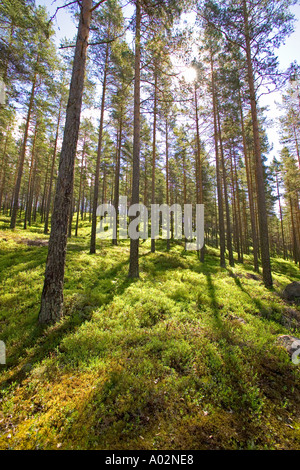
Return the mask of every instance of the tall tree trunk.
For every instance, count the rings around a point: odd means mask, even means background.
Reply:
[[[291,223],[292,243],[293,251],[293,255],[295,264],[300,263],[300,243],[297,236],[296,221],[295,222],[293,203],[292,198],[290,195],[289,198],[290,209]]]
[[[252,60],[250,33],[250,29],[248,20],[247,1],[243,0],[244,28],[244,32],[246,45],[247,67],[248,82],[250,95],[251,111],[253,131],[255,157],[257,184],[257,197],[258,209],[259,227],[260,239],[261,257],[263,273],[263,280],[266,287],[271,288],[273,283],[272,278],[270,257],[269,244],[268,222],[265,191],[264,188],[264,174],[261,151],[258,119],[256,98]]]
[[[226,267],[225,256],[225,227],[224,222],[223,199],[222,184],[220,168],[219,155],[218,131],[217,120],[217,114],[216,93],[215,89],[214,68],[212,53],[211,56],[210,62],[211,68],[211,78],[212,88],[213,108],[214,130],[215,151],[216,157],[216,168],[217,186],[218,208],[219,227],[220,249],[220,267]]]
[[[281,228],[281,232],[283,248],[283,255],[284,259],[286,259],[286,255],[285,238],[284,233],[283,218],[281,202],[281,199],[279,185],[278,175],[276,172],[276,180],[277,194],[279,206],[280,222]]]
[[[196,168],[198,168],[197,176],[197,204],[203,204],[203,173],[202,169],[201,150],[200,133],[199,124],[198,105],[197,88],[195,83],[194,93],[195,97],[195,107],[196,127],[197,149],[197,163]],[[200,250],[200,261],[204,263],[205,257],[205,247],[203,246]]]
[[[68,233],[67,237],[70,238],[72,237],[72,230],[73,216],[75,203],[74,202],[74,182],[73,185],[70,200],[71,200],[70,207],[68,227]],[[73,176],[73,183],[74,181],[74,174]],[[74,169],[75,171],[75,168]]]
[[[234,172],[235,198],[236,196],[237,212],[238,228],[240,243],[240,251],[239,262],[243,263],[244,246],[243,231],[242,217],[241,208],[238,179],[237,168],[236,155],[234,150],[233,154]]]
[[[85,144],[86,134],[84,137],[83,145],[81,162],[80,177],[79,190],[77,206],[77,212],[75,230],[75,237],[79,236],[78,235],[79,216],[80,212],[80,206],[82,191],[83,174],[84,166],[85,148]]]
[[[151,200],[151,204],[154,205],[155,203],[155,187],[156,165],[156,138],[157,116],[157,72],[155,67],[154,76],[154,107],[153,134],[153,138],[152,159],[152,183]],[[151,239],[151,252],[155,254],[155,239]]]
[[[63,99],[61,96],[59,107],[58,119],[57,122],[55,139],[53,152],[51,168],[50,175],[49,187],[46,206],[45,218],[44,233],[47,234],[49,229],[49,218],[51,206],[52,195],[52,191],[54,175],[55,161],[56,161],[57,151],[59,132],[59,128],[61,119],[62,103]]]
[[[30,203],[32,203],[32,193],[33,189],[32,184],[32,177],[35,164],[35,147],[37,135],[38,127],[38,122],[36,122],[33,139],[31,155],[30,169],[29,174],[28,185],[26,203],[24,222],[24,229],[28,228],[27,227],[27,223],[29,220],[29,212],[32,212],[29,208]]]
[[[9,123],[7,127],[3,155],[3,159],[1,168],[0,187],[0,212],[1,210],[2,200],[5,187],[6,179],[7,159],[7,150],[8,144],[10,137],[10,127],[11,123]]]
[[[23,172],[28,136],[30,122],[34,101],[37,79],[37,73],[35,73],[33,80],[32,85],[29,103],[27,115],[23,140],[21,151],[18,164],[17,175],[14,191],[13,198],[12,210],[10,228],[15,229],[17,216],[19,201],[19,196]],[[39,57],[36,62],[39,63]]]
[[[90,251],[91,255],[96,253],[96,240],[97,218],[97,213],[99,194],[99,186],[100,168],[102,149],[103,130],[104,120],[105,100],[108,68],[109,52],[109,44],[107,44],[106,49],[105,61],[104,68],[104,73],[102,87],[101,112],[100,113],[100,123],[99,127],[98,140],[97,157],[96,164],[95,179],[93,201],[92,224],[91,234]]]
[[[78,137],[79,130],[86,60],[86,56],[92,11],[92,0],[83,0],[80,15],[74,60],[66,116],[64,135],[61,153],[52,220],[44,284],[41,301],[41,307],[39,315],[39,322],[42,324],[49,324],[55,322],[61,318],[63,314],[63,291],[66,251],[67,245],[67,232],[71,201],[74,173],[74,167]]]
[[[141,51],[141,0],[136,0],[136,22],[135,45],[135,72],[134,95],[134,129],[133,152],[132,186],[132,191],[131,204],[139,204],[139,192],[140,170],[140,73]],[[135,240],[130,239],[130,246],[129,275],[130,278],[139,278],[139,239]]]
[[[49,169],[50,155],[48,155],[47,160],[46,170],[44,182],[43,186],[43,190],[41,206],[40,212],[41,218],[41,223],[45,222],[44,221],[46,206],[46,200],[48,188],[48,179]]]
[[[168,122],[168,118],[166,118],[165,137],[166,165],[166,201],[168,207],[169,205],[170,200],[169,193],[169,141]],[[171,250],[170,249],[170,233],[168,233],[167,244],[167,251]]]
[[[227,175],[225,161],[223,146],[222,134],[220,122],[220,116],[219,111],[217,105],[217,110],[218,130],[220,146],[221,162],[223,180],[224,194],[225,203],[226,221],[227,242],[227,246],[229,257],[229,263],[232,268],[234,265],[234,261],[232,243],[231,222],[230,217],[229,200],[227,182]]]
[[[118,139],[117,151],[116,158],[115,179],[114,198],[114,205],[116,216],[116,238],[113,239],[113,245],[117,245],[118,232],[119,218],[119,197],[120,175],[120,169],[121,157],[122,141],[123,121],[122,110],[121,108],[121,113],[119,126]]]
[[[241,253],[240,244],[241,240],[240,233],[240,227],[239,223],[237,207],[236,188],[234,175],[233,171],[232,150],[230,146],[229,158],[230,156],[230,171],[231,181],[232,199],[232,203],[233,207],[232,211],[233,233],[235,248],[238,254],[238,261],[240,264],[241,260]]]

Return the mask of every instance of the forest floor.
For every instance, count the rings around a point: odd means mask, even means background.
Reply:
[[[47,250],[47,238],[38,224],[25,231],[19,226],[14,232],[8,229],[8,219],[2,216],[0,223],[0,337],[7,345],[7,364],[0,367],[0,449],[70,449],[149,450],[236,449],[300,449],[300,366],[293,364],[288,354],[277,342],[279,335],[290,334],[300,338],[300,307],[282,300],[280,295],[284,287],[294,280],[300,280],[300,271],[293,263],[273,258],[274,290],[265,289],[260,276],[253,272],[250,258],[232,268],[220,269],[217,249],[207,248],[206,263],[200,263],[195,252],[185,252],[182,245],[174,244],[168,254],[164,241],[157,241],[157,252],[151,255],[149,242],[141,243],[140,280],[128,280],[129,243],[125,241],[115,248],[108,242],[99,242],[97,255],[89,255],[89,227],[82,221],[79,231],[80,236],[71,238],[68,244],[65,284],[65,317],[55,326],[41,328],[37,323]]]

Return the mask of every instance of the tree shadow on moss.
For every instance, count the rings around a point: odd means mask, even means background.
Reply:
[[[84,291],[76,294],[75,305],[72,305],[72,298],[70,302],[65,294],[65,314],[62,320],[53,326],[47,327],[43,327],[38,324],[38,309],[37,307],[29,323],[28,318],[24,318],[24,323],[19,326],[20,330],[19,335],[20,339],[16,342],[16,346],[10,349],[9,357],[7,359],[7,367],[17,369],[2,385],[3,388],[14,382],[20,382],[25,378],[28,371],[37,363],[50,356],[56,355],[56,350],[64,336],[75,330],[85,322],[90,320],[95,310],[102,306],[111,302],[115,295],[121,295],[133,281],[124,275],[115,290],[110,291],[109,295],[103,297],[100,305],[96,297],[94,305],[93,305],[88,295]],[[101,279],[113,278],[120,273],[123,267],[129,263],[125,260],[117,264],[110,269],[106,270],[99,268],[94,270],[95,279],[100,280],[99,289],[101,289]]]

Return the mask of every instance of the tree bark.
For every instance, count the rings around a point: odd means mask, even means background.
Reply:
[[[117,151],[116,160],[115,177],[114,200],[114,205],[116,216],[116,238],[113,239],[113,244],[116,245],[118,244],[117,238],[119,221],[119,197],[120,177],[120,173],[121,155],[122,143],[123,121],[122,110],[121,108],[121,113],[119,126],[118,139]]]
[[[49,187],[46,206],[45,218],[44,233],[47,234],[49,229],[49,216],[51,207],[52,191],[53,182],[54,176],[54,170],[57,153],[57,149],[59,133],[59,129],[61,117],[62,105],[62,98],[61,96],[59,107],[59,111],[56,129],[56,132],[53,152],[51,168],[50,175]]]
[[[153,138],[152,159],[152,185],[151,200],[151,204],[155,205],[155,187],[156,165],[156,138],[157,116],[157,72],[155,69],[154,74],[154,107],[153,134]],[[155,239],[151,239],[151,252],[155,254]]]
[[[93,199],[92,225],[91,235],[90,250],[91,255],[96,253],[96,239],[97,217],[97,211],[99,195],[99,186],[100,168],[102,149],[103,130],[104,120],[105,99],[106,93],[106,88],[108,68],[109,50],[109,44],[107,44],[106,50],[103,81],[102,86],[101,110],[100,115],[100,121],[98,138],[97,159],[96,164],[95,179]]]
[[[135,47],[135,72],[134,95],[134,130],[133,153],[132,191],[131,204],[139,204],[139,192],[140,170],[140,73],[141,51],[141,0],[136,0],[136,24]],[[139,239],[135,240],[130,239],[130,246],[129,276],[129,278],[139,278]]]
[[[211,78],[212,88],[213,108],[214,130],[215,151],[216,157],[216,166],[217,188],[218,207],[219,227],[220,249],[220,267],[226,267],[225,256],[225,229],[224,220],[223,199],[222,184],[220,168],[219,155],[218,135],[217,116],[217,109],[215,88],[214,71],[213,58],[211,54],[210,66],[211,64]]]
[[[23,174],[23,170],[25,158],[29,129],[30,122],[33,106],[35,94],[37,79],[37,73],[35,73],[32,84],[31,92],[26,121],[22,147],[19,159],[18,165],[17,176],[14,191],[12,209],[10,228],[14,229],[16,225],[17,214],[18,210],[20,189]],[[36,62],[39,63],[39,57]]]
[[[168,207],[169,205],[169,199],[170,201],[169,194],[169,141],[168,122],[168,118],[166,118],[165,134],[166,162],[166,202]],[[170,251],[170,233],[168,233],[167,244],[167,251]]]
[[[220,121],[220,116],[218,108],[217,111],[218,131],[220,146],[221,162],[223,182],[224,192],[225,207],[226,219],[227,245],[229,257],[229,264],[232,268],[234,265],[234,261],[232,243],[231,223],[230,216],[229,202],[227,182],[227,174],[226,170],[224,153],[222,135]]]
[[[197,181],[197,204],[203,204],[203,176],[201,156],[201,152],[200,133],[199,125],[198,104],[197,89],[195,84],[194,94],[195,96],[195,107],[196,127],[197,149],[197,163],[196,168],[198,168]],[[205,259],[205,247],[203,246],[198,254],[198,257],[200,254],[200,261],[203,263]]]
[[[246,0],[243,0],[244,31],[246,47],[247,67],[248,82],[250,95],[251,112],[252,120],[255,156],[257,184],[257,201],[258,207],[259,229],[260,239],[261,257],[263,272],[263,280],[266,287],[271,288],[273,283],[272,278],[270,257],[269,244],[268,222],[265,191],[264,188],[264,175],[261,150],[257,109],[256,96],[254,81],[254,75],[252,61],[250,34],[250,29],[248,21],[248,13]]]
[[[74,167],[79,130],[85,70],[86,60],[86,56],[92,11],[92,0],[83,0],[80,15],[73,67],[66,116],[64,135],[61,153],[52,220],[44,284],[41,301],[41,308],[39,314],[39,324],[51,324],[61,319],[63,312],[63,291],[66,251],[67,245],[67,232],[70,209],[74,174]]]

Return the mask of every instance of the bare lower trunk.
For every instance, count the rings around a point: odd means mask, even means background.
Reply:
[[[197,147],[197,161],[196,168],[198,169],[197,174],[197,203],[199,204],[203,204],[203,182],[201,154],[200,134],[199,125],[198,104],[197,91],[196,84],[195,87],[195,91],[194,89],[195,97],[195,107],[196,125]],[[205,257],[205,248],[204,246],[200,249],[200,253],[198,253],[198,257],[200,254],[200,261],[204,263]]]
[[[168,117],[166,120],[166,131],[165,135],[166,155],[166,198],[167,206],[169,206],[169,142],[168,123]],[[170,234],[168,231],[167,246],[167,251],[171,250],[170,249]]]
[[[52,220],[44,284],[41,301],[41,307],[39,315],[39,320],[40,324],[48,324],[56,322],[62,317],[63,311],[63,292],[64,276],[67,241],[67,232],[71,202],[71,197],[73,185],[74,167],[79,128],[86,61],[86,55],[92,10],[92,0],[83,0],[80,16],[74,61],[67,108],[64,135],[61,153]]]
[[[212,87],[213,107],[214,129],[215,152],[216,156],[216,165],[217,187],[218,208],[219,226],[220,250],[220,267],[226,267],[225,256],[225,229],[224,220],[223,199],[222,184],[220,168],[219,155],[218,137],[217,114],[217,109],[215,89],[214,72],[213,59],[211,55],[211,73]]]
[[[49,217],[51,206],[52,190],[54,174],[54,170],[57,153],[57,148],[59,133],[59,128],[61,117],[62,99],[61,97],[59,108],[58,120],[57,122],[56,133],[53,152],[51,168],[50,173],[49,189],[47,198],[45,214],[45,218],[44,233],[46,234],[48,233],[49,221]]]
[[[113,239],[113,244],[117,246],[117,237],[119,221],[119,193],[120,169],[121,159],[122,137],[122,133],[123,123],[122,110],[121,113],[119,128],[119,133],[117,149],[116,161],[115,176],[114,200],[114,205],[116,213],[116,238]]]
[[[223,144],[221,128],[219,111],[217,110],[218,129],[220,146],[221,163],[223,180],[224,194],[225,205],[226,221],[227,242],[227,246],[229,257],[229,262],[230,266],[234,267],[234,261],[232,243],[231,223],[230,216],[229,201],[227,185],[227,178],[225,160],[223,148]]]
[[[136,28],[135,51],[135,74],[134,97],[134,131],[133,154],[133,162],[132,193],[131,204],[139,204],[139,191],[140,169],[140,71],[141,51],[140,47],[141,31],[141,4],[140,0],[136,0]],[[132,278],[139,278],[139,240],[134,240],[130,239],[130,254],[129,277]]]
[[[157,73],[155,70],[154,76],[155,74],[154,89],[154,112],[153,133],[153,139],[152,160],[152,185],[151,200],[151,204],[155,205],[155,187],[156,165],[156,137],[157,115]],[[156,248],[155,245],[155,239],[151,239],[151,252],[154,253]]]
[[[28,109],[23,140],[22,147],[19,159],[16,179],[13,197],[12,209],[10,229],[15,229],[17,216],[19,201],[19,196],[21,185],[24,164],[28,137],[30,120],[33,107],[36,85],[37,78],[37,74],[35,74],[33,81]]]
[[[271,288],[273,283],[272,279],[270,257],[269,244],[268,223],[265,192],[264,187],[264,175],[261,151],[256,98],[254,82],[254,75],[252,61],[249,27],[247,5],[246,0],[243,0],[244,24],[244,29],[246,46],[247,64],[248,83],[249,87],[251,108],[251,112],[253,131],[255,158],[255,163],[257,182],[257,199],[258,209],[259,229],[260,239],[261,257],[263,272],[263,279],[266,287]]]
[[[101,104],[100,121],[98,138],[97,159],[96,164],[95,179],[93,200],[92,223],[91,237],[90,248],[90,253],[95,255],[96,251],[96,238],[97,216],[97,212],[99,193],[100,161],[101,163],[102,145],[103,132],[104,118],[104,111],[105,103],[106,87],[108,67],[109,49],[109,44],[107,44],[106,51],[103,82],[102,85],[102,95]]]

